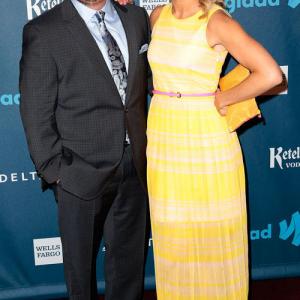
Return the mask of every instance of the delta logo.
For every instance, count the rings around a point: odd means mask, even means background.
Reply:
[[[226,7],[229,12],[229,13],[233,13],[237,10],[235,9],[244,8],[252,8],[257,7],[255,8],[268,7],[273,7],[280,6],[282,0],[225,0]],[[295,8],[300,4],[300,0],[288,0],[287,5],[291,8]]]

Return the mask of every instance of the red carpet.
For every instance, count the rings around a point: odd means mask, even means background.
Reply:
[[[250,300],[300,300],[300,278],[292,278],[290,279],[264,280],[265,281],[255,281],[251,283],[250,296]],[[145,292],[144,300],[156,300],[155,292],[151,292],[147,291],[149,292]],[[104,296],[99,296],[99,300],[104,300]],[[66,300],[65,298],[60,300]]]
[[[251,291],[250,296],[251,294],[251,300],[300,300],[300,278],[292,278],[288,279],[282,279],[272,280],[256,281],[252,283],[250,291]]]

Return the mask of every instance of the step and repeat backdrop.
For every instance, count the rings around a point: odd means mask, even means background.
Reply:
[[[300,0],[227,0],[227,9],[242,25],[252,35],[270,51],[280,65],[289,85],[283,84],[259,98],[260,106],[264,117],[263,121],[250,123],[240,131],[240,139],[244,153],[247,172],[249,219],[249,237],[251,241],[251,274],[254,279],[281,277],[300,276],[300,83]],[[21,43],[22,29],[25,23],[62,2],[62,0],[0,0],[0,170],[0,299],[44,299],[66,295],[62,263],[62,250],[58,231],[56,204],[50,191],[42,193],[40,189],[40,183],[28,153],[19,115],[18,66],[21,53]],[[145,278],[145,285],[148,290],[155,287],[152,248],[152,242],[150,238]],[[167,3],[167,0],[139,0],[135,4],[142,6],[150,13],[157,5]],[[104,288],[102,268],[104,248],[98,258],[98,276],[99,292]],[[235,62],[231,59],[226,66],[225,72],[234,66]]]

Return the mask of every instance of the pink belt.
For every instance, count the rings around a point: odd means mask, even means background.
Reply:
[[[152,93],[154,94],[163,95],[171,97],[175,97],[179,98],[186,97],[201,97],[214,96],[216,94],[215,92],[211,93],[199,93],[187,94],[183,94],[179,92],[165,92],[157,90],[153,90]]]

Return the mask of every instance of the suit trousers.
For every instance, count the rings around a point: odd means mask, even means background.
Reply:
[[[87,201],[79,198],[62,189],[59,184],[54,188],[58,205],[59,225],[63,249],[65,277],[70,300],[97,300],[96,259],[103,236],[105,251],[104,265],[105,287],[105,300],[142,300],[143,289],[145,245],[147,210],[147,196],[139,180],[133,161],[131,146],[127,145],[124,149],[123,157],[118,167],[106,184],[100,196],[95,199]]]

